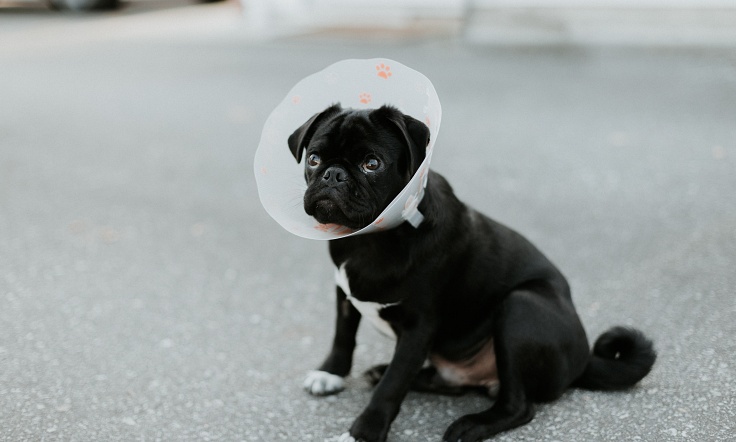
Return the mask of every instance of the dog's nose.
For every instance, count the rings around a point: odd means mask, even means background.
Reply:
[[[347,181],[348,177],[346,171],[339,167],[333,166],[327,169],[323,174],[323,180],[332,185],[338,185]]]

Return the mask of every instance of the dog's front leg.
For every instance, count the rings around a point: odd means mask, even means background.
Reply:
[[[314,370],[309,372],[304,382],[304,387],[309,393],[320,396],[333,394],[341,391],[344,387],[343,377],[347,376],[351,369],[353,354],[356,343],[356,335],[361,315],[350,302],[341,288],[337,286],[337,314],[335,334],[331,351],[318,370]]]
[[[428,355],[432,335],[433,325],[427,320],[422,320],[418,318],[412,318],[410,329],[402,327],[399,331],[397,344],[393,358],[385,373],[376,387],[370,402],[366,408],[356,420],[350,430],[350,436],[357,442],[381,442],[385,441],[391,424],[395,418],[414,378],[420,370]]]

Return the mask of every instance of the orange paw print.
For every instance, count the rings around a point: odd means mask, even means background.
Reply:
[[[368,93],[361,93],[359,96],[359,101],[364,104],[367,104],[371,102],[372,98],[370,94]]]
[[[352,230],[350,228],[337,224],[332,223],[328,224],[319,224],[313,228],[317,230],[328,233],[343,234],[352,233]]]
[[[382,78],[387,79],[393,74],[390,72],[390,66],[389,66],[382,63],[376,66],[377,74],[377,75]]]

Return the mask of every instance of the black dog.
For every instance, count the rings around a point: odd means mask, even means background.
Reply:
[[[394,356],[389,365],[378,366],[367,373],[376,384],[372,400],[340,441],[384,441],[409,389],[454,394],[482,387],[497,398],[487,411],[461,417],[447,429],[443,440],[453,442],[479,441],[532,420],[534,413],[533,402],[556,400],[570,386],[611,391],[633,386],[649,372],[657,356],[650,341],[636,330],[616,326],[600,336],[591,354],[586,335],[572,303],[568,283],[551,262],[521,235],[462,204],[444,178],[430,171],[426,193],[418,208],[426,218],[417,229],[407,223],[383,232],[330,241],[330,252],[337,269],[337,322],[332,350],[318,371],[310,372],[304,387],[314,395],[333,394],[343,388],[342,378],[350,372],[357,328],[362,315],[372,320],[382,330],[398,337]],[[306,155],[305,176],[308,186],[304,199],[305,211],[322,223],[334,223],[358,230],[373,221],[410,180],[424,158],[430,130],[423,124],[391,107],[369,110],[342,109],[338,103],[315,115],[288,138],[289,148],[298,162]]]

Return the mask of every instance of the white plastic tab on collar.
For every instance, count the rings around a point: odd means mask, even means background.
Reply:
[[[424,186],[418,191],[417,196],[411,195],[405,204],[405,207],[401,214],[402,218],[411,224],[414,228],[418,228],[421,223],[423,222],[424,218],[423,214],[418,210],[418,206],[422,199],[424,195]],[[426,182],[424,185],[426,186]]]
[[[406,221],[410,223],[414,228],[418,228],[421,223],[423,222],[424,218],[424,217],[421,212],[415,209],[413,212],[406,217]]]

